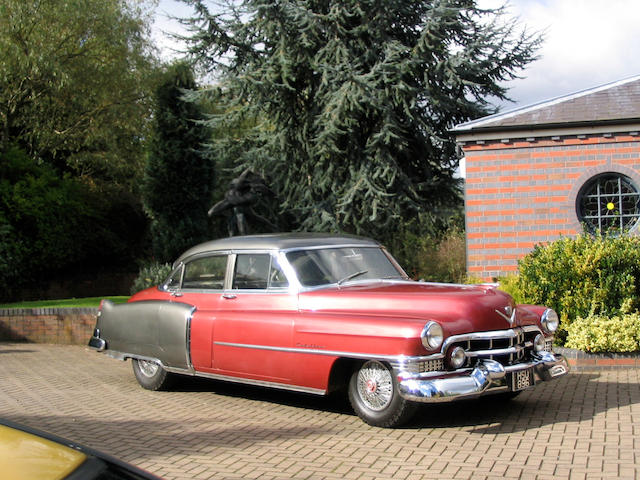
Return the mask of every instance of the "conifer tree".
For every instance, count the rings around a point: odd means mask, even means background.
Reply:
[[[249,117],[262,119],[244,140],[247,146],[235,161],[270,180],[272,188],[280,196],[282,210],[293,215],[300,230],[328,230],[370,235],[388,242],[399,228],[417,218],[448,216],[452,206],[461,204],[460,186],[454,175],[458,162],[455,142],[448,130],[456,124],[494,112],[487,99],[505,99],[507,93],[501,82],[515,77],[518,71],[534,59],[541,38],[521,30],[515,21],[504,20],[504,9],[482,10],[472,0],[246,0],[209,8],[206,0],[182,0],[196,8],[194,18],[186,20],[192,31],[190,53],[211,73],[217,76],[217,84],[206,93],[231,100],[224,113],[211,119],[213,125],[234,125]],[[229,152],[229,143],[218,142],[218,155],[222,157]]]
[[[156,104],[154,114],[154,129],[150,144],[143,182],[143,201],[145,209],[151,220],[151,237],[153,253],[157,262],[171,262],[187,248],[207,239],[209,221],[207,216],[214,180],[212,162],[204,155],[203,146],[208,138],[208,131],[200,122],[203,116],[198,105],[182,98],[186,91],[195,90],[197,86],[190,66],[183,62],[179,62],[169,67],[156,91]]]

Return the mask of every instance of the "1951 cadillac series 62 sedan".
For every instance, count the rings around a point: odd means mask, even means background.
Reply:
[[[372,240],[358,237],[315,234],[284,234],[235,237],[208,242],[190,249],[176,260],[172,273],[162,285],[134,294],[126,304],[116,305],[103,300],[90,346],[120,360],[131,359],[135,376],[144,389],[165,389],[176,374],[192,375],[319,394],[346,389],[355,412],[370,425],[392,427],[407,421],[419,403],[451,401],[488,395],[513,396],[539,382],[563,376],[570,370],[564,357],[552,352],[553,334],[559,324],[555,311],[539,306],[515,305],[511,297],[490,285],[453,285],[411,281],[383,246]]]

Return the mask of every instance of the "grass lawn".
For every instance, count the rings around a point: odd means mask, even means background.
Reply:
[[[0,308],[43,308],[88,307],[93,307],[97,308],[103,298],[107,298],[115,303],[123,303],[127,301],[129,297],[127,296],[111,296],[113,297],[97,297],[64,299],[60,300],[51,300],[33,301],[4,304],[0,304]]]

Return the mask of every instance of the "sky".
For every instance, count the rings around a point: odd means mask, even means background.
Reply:
[[[539,52],[540,59],[526,67],[520,74],[521,78],[508,82],[509,96],[516,102],[499,105],[503,111],[535,103],[640,74],[640,0],[509,0],[508,15],[518,18],[521,25],[533,32],[544,32],[545,40]],[[179,46],[162,32],[180,32],[180,26],[167,15],[188,16],[190,12],[189,7],[175,0],[160,0],[156,15],[153,36],[164,57],[171,57]],[[502,0],[478,0],[481,7],[494,7],[502,4]]]

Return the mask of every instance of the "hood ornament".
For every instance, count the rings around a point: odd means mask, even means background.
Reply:
[[[497,313],[503,318],[511,325],[514,325],[515,321],[516,314],[516,310],[512,307],[509,305],[504,307],[504,312],[498,309],[495,309],[496,314]]]

